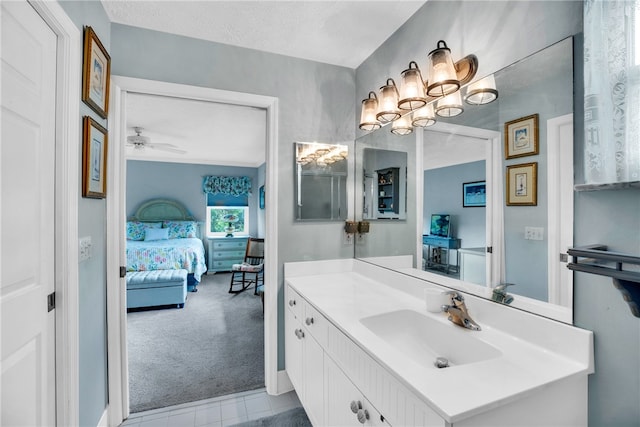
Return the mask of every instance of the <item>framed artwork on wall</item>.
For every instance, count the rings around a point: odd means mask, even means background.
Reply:
[[[86,115],[83,119],[83,167],[82,190],[82,196],[89,198],[106,198],[106,193],[107,148],[108,140],[108,135],[107,130],[90,117]]]
[[[475,182],[463,183],[463,207],[486,207],[486,181],[477,181]]]
[[[259,207],[260,209],[264,209],[265,207],[265,188],[263,184],[259,189]]]
[[[507,192],[506,204],[509,206],[537,206],[537,162],[529,163],[507,166],[506,182]]]
[[[537,155],[539,151],[538,136],[538,114],[534,114],[529,116],[506,122],[504,127],[505,153],[505,159],[509,159],[532,155]]]
[[[84,31],[83,77],[82,96],[82,100],[88,105],[102,118],[107,118],[109,98],[110,70],[110,57],[106,50],[93,30],[90,26],[85,26]]]

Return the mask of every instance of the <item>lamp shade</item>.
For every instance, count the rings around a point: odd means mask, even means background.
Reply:
[[[436,123],[433,102],[424,106],[413,112],[412,126],[425,127],[431,126]]]
[[[458,90],[460,85],[451,55],[451,52],[444,41],[440,40],[437,45],[437,48],[429,53],[429,65],[428,84],[426,94],[431,97],[440,97],[445,96]]]
[[[386,84],[380,88],[379,97],[379,106],[376,118],[382,123],[387,123],[397,119],[401,116],[398,106],[398,91],[395,83],[393,79],[389,78]]]
[[[414,110],[423,106],[426,104],[426,100],[423,80],[420,71],[416,62],[411,61],[408,69],[404,70],[401,75],[401,80],[398,107],[402,110]]]
[[[376,116],[378,109],[378,100],[376,94],[373,92],[369,92],[368,98],[363,100],[362,103],[361,118],[359,128],[363,130],[368,131],[379,129],[382,126],[376,118]]]
[[[464,110],[461,97],[460,91],[457,91],[437,101],[435,111],[438,116],[445,117],[453,117],[461,114]]]
[[[392,124],[391,132],[397,135],[407,135],[413,133],[413,128],[411,123],[410,114],[406,114],[406,115],[399,118],[395,120]]]
[[[469,104],[474,105],[483,105],[492,102],[498,98],[498,92],[496,88],[495,78],[493,74],[471,84],[467,88],[464,100]]]

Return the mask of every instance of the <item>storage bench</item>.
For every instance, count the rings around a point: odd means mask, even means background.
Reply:
[[[179,308],[183,307],[186,300],[187,290],[187,270],[183,269],[177,270],[157,270],[130,272],[126,273],[127,299],[127,308],[134,308],[167,305],[171,305],[175,304]]]

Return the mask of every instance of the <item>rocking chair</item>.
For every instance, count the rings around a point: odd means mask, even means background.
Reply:
[[[247,289],[253,284],[254,286],[254,295],[258,295],[258,287],[264,283],[263,268],[264,270],[264,239],[260,238],[249,238],[247,244],[244,262],[240,264],[234,264],[232,267],[232,273],[229,293],[240,293]]]

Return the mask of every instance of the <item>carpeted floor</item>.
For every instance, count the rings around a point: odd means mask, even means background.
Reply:
[[[262,305],[259,297],[253,294],[253,288],[239,294],[228,294],[230,273],[219,273],[214,275],[204,275],[196,293],[189,292],[184,309],[171,308],[131,311],[127,314],[129,373],[130,409],[132,413],[194,401],[264,387],[264,339]]]

